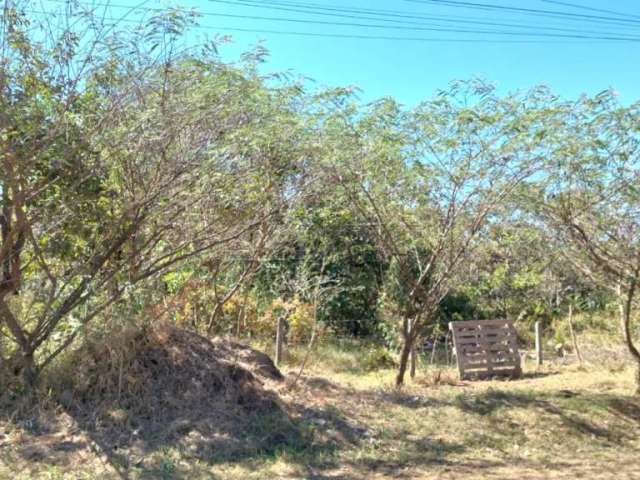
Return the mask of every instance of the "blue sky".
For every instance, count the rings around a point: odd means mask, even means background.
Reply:
[[[205,15],[199,20],[203,28],[194,31],[194,35],[213,35],[216,31],[233,35],[235,43],[222,47],[222,56],[231,60],[260,40],[272,52],[264,71],[289,71],[310,77],[322,86],[355,85],[362,89],[361,98],[366,101],[391,95],[409,106],[431,96],[436,89],[445,87],[451,80],[479,76],[495,83],[504,92],[528,88],[540,83],[546,84],[564,97],[575,97],[584,92],[593,94],[610,87],[618,91],[622,102],[630,103],[640,99],[640,0],[568,0],[556,3],[543,0],[470,0],[457,5],[449,0],[253,0],[259,6],[248,6],[239,0],[183,0],[169,4],[196,8]],[[626,36],[637,41],[608,41],[585,39],[511,36],[405,29],[410,28],[494,29],[521,32],[524,28],[480,25],[472,21],[526,25],[529,32],[595,36]],[[270,33],[240,32],[230,30],[237,29],[291,31],[304,33],[433,38],[473,40],[467,43],[382,40],[281,35]],[[326,14],[320,15],[290,11],[298,9],[284,3],[309,4],[331,9],[376,9],[389,11],[377,20],[358,19],[335,16],[336,10],[322,10]],[[530,12],[496,9],[477,9],[478,4],[515,8],[564,12],[572,15],[563,17],[534,15]],[[378,24],[400,27],[396,29],[299,23],[310,21]],[[442,17],[438,19],[410,19],[411,25],[398,23],[399,15]],[[505,43],[504,40],[534,40],[548,43]],[[143,5],[148,8],[168,4],[150,0]],[[267,20],[229,16],[272,17]],[[111,4],[130,4],[125,0],[113,0]],[[488,39],[499,39],[499,43],[484,43]],[[385,23],[385,19],[395,19],[397,23]],[[621,12],[624,16],[598,10]],[[278,21],[273,18],[284,18],[295,21]],[[614,21],[588,16],[620,19]]]

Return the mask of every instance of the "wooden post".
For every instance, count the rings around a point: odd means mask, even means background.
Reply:
[[[445,349],[447,360],[447,367],[449,362],[448,359],[448,347],[447,345],[449,336],[451,333],[454,343],[454,349],[455,347],[455,342],[456,337],[453,322],[449,322],[449,330],[445,338]],[[462,361],[461,355],[459,351],[456,351],[456,363],[461,380],[465,379],[463,374]]]
[[[284,318],[279,316],[277,324],[276,338],[275,353],[275,364],[278,368],[282,362],[283,356],[283,352],[284,330]]]
[[[539,368],[543,363],[542,343],[541,326],[541,322],[537,321],[535,324],[535,337],[536,359],[536,363]]]
[[[416,373],[416,356],[415,345],[411,348],[410,357],[410,378],[414,380]]]
[[[416,370],[416,343],[418,338],[414,337],[411,348],[409,357],[410,367],[410,371],[409,373],[412,380],[415,378]],[[410,325],[410,332],[413,332],[417,318],[413,318],[415,319],[410,320],[409,327]]]
[[[583,363],[583,359],[579,347],[573,323],[573,308],[571,304],[569,304],[568,320],[570,332],[572,339],[574,350],[581,366]]]
[[[446,336],[445,334],[444,347],[444,351],[445,357],[444,362],[447,367],[449,364],[448,344],[449,332],[447,332]],[[452,327],[452,323],[450,323],[449,325],[451,329]]]
[[[435,334],[433,338],[433,342],[431,356],[430,362],[432,366],[433,365],[435,360],[436,347],[437,343],[437,337]]]

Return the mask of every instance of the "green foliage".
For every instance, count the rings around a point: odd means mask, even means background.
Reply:
[[[376,307],[381,277],[384,266],[376,248],[359,219],[341,202],[334,199],[317,200],[312,204],[303,204],[291,212],[289,238],[272,253],[262,264],[254,282],[254,290],[257,296],[268,301],[277,296],[292,297],[296,295],[296,278],[302,275],[322,275],[336,287],[321,297],[318,307],[318,318],[341,334],[366,335],[375,331],[378,315]],[[308,296],[305,301],[312,302]]]
[[[440,333],[448,331],[448,323],[452,321],[459,321],[479,319],[483,318],[484,314],[479,309],[476,303],[466,294],[462,292],[454,290],[445,296],[440,303],[438,312],[439,326]]]
[[[208,252],[217,259],[226,259],[228,251],[257,253],[272,235],[290,196],[297,193],[299,177],[297,159],[304,157],[306,131],[299,111],[301,90],[294,85],[267,86],[251,63],[236,66],[223,63],[205,48],[201,52],[179,48],[193,15],[175,10],[160,12],[149,22],[125,31],[104,28],[98,15],[72,10],[61,13],[69,21],[54,25],[42,18],[32,19],[24,12],[4,8],[2,42],[8,48],[0,90],[0,158],[3,167],[0,179],[2,233],[0,295],[0,328],[12,330],[10,348],[0,351],[29,376],[69,345],[92,320],[108,312],[142,314],[147,302],[156,303],[161,277],[176,264],[179,270],[165,277],[165,285],[171,295],[183,290],[190,277],[209,275],[198,266]],[[222,270],[210,284],[225,283],[223,291],[232,292],[231,285],[248,276],[237,270],[248,263],[243,257]],[[205,304],[192,297],[187,304]],[[179,266],[189,260],[192,267]],[[18,298],[5,297],[12,291]]]
[[[410,110],[388,97],[362,106],[348,87],[310,93],[305,85],[284,75],[263,76],[260,67],[268,52],[260,45],[233,64],[222,62],[215,42],[191,49],[189,29],[198,15],[178,9],[159,10],[139,25],[107,25],[96,11],[60,10],[65,21],[57,23],[31,11],[32,2],[24,1],[1,10],[3,60],[0,99],[0,360],[29,379],[78,337],[131,321],[168,320],[204,333],[271,337],[278,314],[287,316],[292,343],[303,343],[320,323],[339,335],[382,338],[391,349],[397,347],[400,329],[414,318],[418,334],[438,334],[453,320],[499,317],[514,319],[525,332],[535,320],[557,329],[570,304],[586,318],[610,318],[601,314],[626,294],[628,322],[640,281],[638,259],[639,104],[621,106],[610,91],[568,103],[543,87],[500,97],[492,84],[475,80],[456,82]],[[372,366],[386,362],[383,349],[369,352]],[[578,328],[600,328],[582,319]]]
[[[427,257],[428,253],[421,251],[411,251],[401,256],[394,256],[390,262],[385,277],[384,289],[385,293],[385,304],[393,314],[407,317],[411,317],[416,315],[428,300],[424,294],[424,288],[417,289],[414,297],[412,299],[411,295],[421,274],[421,259]],[[428,283],[428,278],[425,283]]]
[[[312,336],[314,328],[314,316],[313,305],[304,302],[296,297],[289,301],[285,301],[279,298],[274,300],[257,322],[255,332],[256,336],[263,338],[267,338],[274,337],[277,324],[279,318],[285,318],[286,336],[287,345],[292,346],[306,344]]]
[[[390,369],[396,367],[396,362],[392,354],[385,347],[379,346],[370,346],[364,353],[360,363],[364,371],[372,371],[384,369]]]

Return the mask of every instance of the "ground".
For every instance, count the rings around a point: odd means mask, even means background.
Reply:
[[[347,352],[330,349],[320,350],[295,386],[289,385],[297,373],[294,357],[284,369],[289,382],[268,385],[282,397],[282,412],[254,418],[244,450],[195,452],[187,442],[159,445],[134,454],[132,450],[121,452],[103,448],[71,420],[64,430],[34,432],[25,425],[0,425],[0,479],[138,479],[461,479],[640,479],[640,401],[632,396],[632,370],[601,365],[557,365],[540,369],[526,364],[524,379],[508,381],[457,382],[453,368],[421,366],[416,380],[398,392],[392,385],[394,370],[367,371],[358,363],[359,351]],[[254,438],[264,435],[268,446],[255,447]]]

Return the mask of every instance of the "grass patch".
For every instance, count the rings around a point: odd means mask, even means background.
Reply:
[[[601,366],[552,365],[539,370],[525,370],[524,379],[460,383],[452,369],[445,366],[421,367],[415,380],[400,391],[393,388],[394,369],[368,370],[362,360],[369,346],[355,343],[345,345],[321,344],[296,388],[276,387],[283,413],[265,412],[253,416],[235,439],[243,449],[216,448],[225,438],[189,439],[193,432],[182,432],[180,443],[158,445],[148,442],[139,452],[132,449],[119,453],[91,443],[91,436],[70,424],[63,436],[44,428],[28,431],[15,423],[0,440],[0,478],[74,478],[189,479],[338,478],[346,479],[453,478],[633,478],[637,473],[637,455],[640,450],[640,400],[627,394],[633,389],[631,370]],[[292,351],[283,370],[297,373],[295,360],[302,349]],[[209,446],[204,450],[196,450],[202,444]]]

